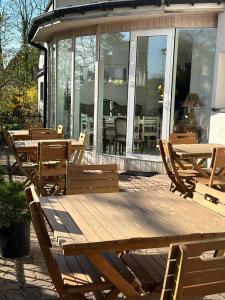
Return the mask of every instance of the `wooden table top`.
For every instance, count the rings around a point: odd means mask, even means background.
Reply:
[[[8,134],[15,135],[29,135],[29,130],[23,129],[25,130],[11,130],[7,131],[10,133]]]
[[[41,197],[40,202],[43,210],[53,231],[56,238],[63,249],[65,255],[84,255],[113,250],[118,251],[134,249],[162,247],[167,247],[172,242],[201,239],[217,236],[225,236],[225,218],[199,205],[191,200],[184,199],[170,192],[156,191],[149,192],[93,194],[80,195]]]
[[[213,149],[213,148],[220,147],[225,147],[225,145],[219,144],[177,144],[173,144],[173,149],[176,154],[180,159],[197,158],[208,158],[212,157]]]
[[[79,140],[71,139],[51,139],[47,140],[29,140],[15,141],[15,147],[17,151],[17,152],[21,153],[27,152],[31,152],[37,149],[38,147],[38,143],[41,142],[50,142],[67,141],[71,141],[71,146],[72,150],[75,148],[83,148],[84,146],[84,144],[83,143],[78,141]]]

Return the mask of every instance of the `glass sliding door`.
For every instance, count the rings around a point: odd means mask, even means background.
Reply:
[[[118,32],[120,33],[104,34],[100,34],[100,50],[99,73],[98,123],[98,130],[97,151],[100,153],[104,153],[118,155],[125,155],[126,153],[127,112],[128,92],[128,74],[129,60],[130,38],[130,32]]]
[[[203,143],[208,142],[209,121],[211,112],[213,77],[215,55],[216,43],[216,28],[198,28],[194,29],[176,29],[176,62],[174,70],[174,107],[171,128],[171,132],[183,133],[188,132],[193,132],[197,134],[198,142]]]
[[[170,96],[172,73],[173,30],[161,30],[159,31],[146,31],[132,33],[132,44],[130,58],[130,70],[129,93],[129,127],[127,152],[129,156],[140,157],[144,158],[144,155],[159,156],[158,141],[161,137],[166,137],[169,131],[170,103],[171,98]]]
[[[94,122],[94,106],[95,70],[96,48],[96,36],[92,36],[84,36],[75,38],[75,63],[74,86],[74,100],[73,111],[74,129],[73,134],[74,138],[78,139],[80,132],[86,132],[88,137],[87,140],[87,149],[93,149]]]

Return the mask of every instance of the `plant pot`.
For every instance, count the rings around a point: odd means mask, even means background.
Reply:
[[[3,228],[0,229],[0,256],[4,257],[5,258],[16,258],[24,256],[28,254],[30,249],[30,221],[25,222],[13,224],[11,226]]]

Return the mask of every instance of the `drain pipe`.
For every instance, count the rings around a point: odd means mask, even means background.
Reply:
[[[28,42],[30,45],[35,47],[43,51],[44,53],[44,81],[43,102],[44,102],[43,109],[43,121],[44,129],[47,125],[47,78],[48,80],[47,71],[48,67],[47,66],[47,58],[48,60],[47,52],[48,54],[47,48],[41,45],[30,40],[29,36],[28,38]]]

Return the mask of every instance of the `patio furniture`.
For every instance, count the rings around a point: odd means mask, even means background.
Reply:
[[[181,242],[207,239],[211,237],[221,237],[225,238],[225,218],[201,206],[190,200],[184,199],[173,193],[160,191],[152,191],[148,192],[126,193],[107,193],[57,196],[45,197],[40,197],[40,204],[55,237],[62,248],[65,256],[69,256],[73,255],[77,256],[82,255],[98,269],[109,281],[115,285],[118,290],[128,297],[137,295],[137,291],[117,270],[105,257],[103,253],[112,251],[119,252],[140,249],[167,247],[173,242]],[[149,281],[154,279],[154,271],[150,272],[151,268],[148,262],[146,262],[146,270],[148,267]],[[145,271],[143,271],[141,280],[146,280]]]
[[[38,190],[40,194],[44,195],[51,194],[65,193],[66,182],[67,166],[68,165],[71,153],[71,142],[67,141],[55,141],[53,142],[48,141],[44,142],[38,142],[38,170],[35,171],[35,176],[36,178],[35,183]]]
[[[11,172],[16,167],[18,167],[22,174],[27,178],[25,182],[27,186],[28,184],[34,183],[35,171],[37,169],[37,165],[38,164],[27,161],[27,156],[23,153],[18,153],[16,147],[15,149],[15,144],[12,136],[8,135],[8,144],[10,152],[12,153],[15,159],[15,163],[11,166]]]
[[[213,154],[213,150],[214,148],[223,147],[223,145],[219,144],[182,144],[178,145],[173,145],[173,149],[175,156],[179,158],[179,160],[183,160],[188,162],[192,164],[195,170],[203,177],[209,178],[209,174],[207,168],[206,170],[200,165],[203,163],[203,159],[212,158]],[[200,159],[201,164],[199,164],[196,160]]]
[[[225,216],[225,194],[223,191],[219,191],[215,189],[198,182],[196,185],[194,194],[193,199],[195,202],[223,216]]]
[[[186,197],[190,196],[191,197],[192,197],[194,186],[193,178],[198,175],[198,172],[194,170],[186,170],[184,166],[183,167],[182,162],[177,159],[174,154],[172,145],[170,142],[163,140],[159,140],[159,146],[161,155],[166,172],[169,177],[171,181],[170,190],[173,192],[178,191]],[[179,169],[177,168],[177,164],[181,168]]]
[[[67,195],[76,194],[99,193],[115,192],[119,192],[118,181],[118,172],[117,174],[118,169],[117,165],[113,164],[99,165],[79,165],[69,164],[67,172]]]
[[[166,275],[165,275],[162,293],[154,296],[150,295],[144,297],[144,299],[155,300],[166,300],[170,299],[177,300],[200,299],[207,295],[211,295],[225,292],[225,258],[223,255],[218,257],[208,256],[208,257],[204,255],[205,252],[215,250],[219,251],[225,249],[225,239],[224,238],[210,239],[203,241],[195,241],[176,244],[171,244],[168,258]],[[140,300],[142,297],[135,297],[131,300]]]
[[[25,123],[24,126],[25,129],[36,128],[44,128],[43,123],[44,122],[28,122],[30,123]]]
[[[45,128],[30,128],[29,131],[29,136],[31,140],[41,140],[58,139],[63,138],[63,133],[57,133],[59,132],[55,129]]]
[[[58,134],[63,135],[63,125],[58,125],[57,132]]]
[[[218,187],[224,189],[225,183],[224,171],[225,167],[225,147],[221,147],[219,148],[215,148],[213,152],[212,161],[212,165],[210,174],[209,178],[197,177],[195,179],[196,181],[209,186],[210,187]]]
[[[83,255],[75,256],[53,255],[51,250],[52,246],[45,223],[45,221],[38,198],[32,186],[31,188],[26,189],[26,195],[31,214],[33,224],[39,243],[41,250],[51,278],[61,299],[86,299],[84,295],[85,292],[93,292],[96,296],[96,298],[100,297],[103,298],[99,291],[108,291],[105,295],[105,299],[115,299],[119,292],[112,282],[111,282]],[[126,279],[130,284],[133,294],[139,295],[135,288],[139,286],[134,275],[133,275],[115,252],[106,252],[104,256],[109,265],[112,264],[117,272],[120,274],[121,280],[121,286]],[[60,224],[58,224],[58,229],[60,230]]]
[[[171,133],[169,136],[169,141],[173,144],[194,144],[198,143],[197,138],[197,134],[192,132],[188,132],[190,133]]]
[[[75,149],[74,150],[72,155],[71,156],[71,161],[73,164],[80,165],[83,159],[85,151],[85,148],[87,144],[87,134],[82,132],[81,131],[79,138],[79,144],[83,147],[78,147]]]

